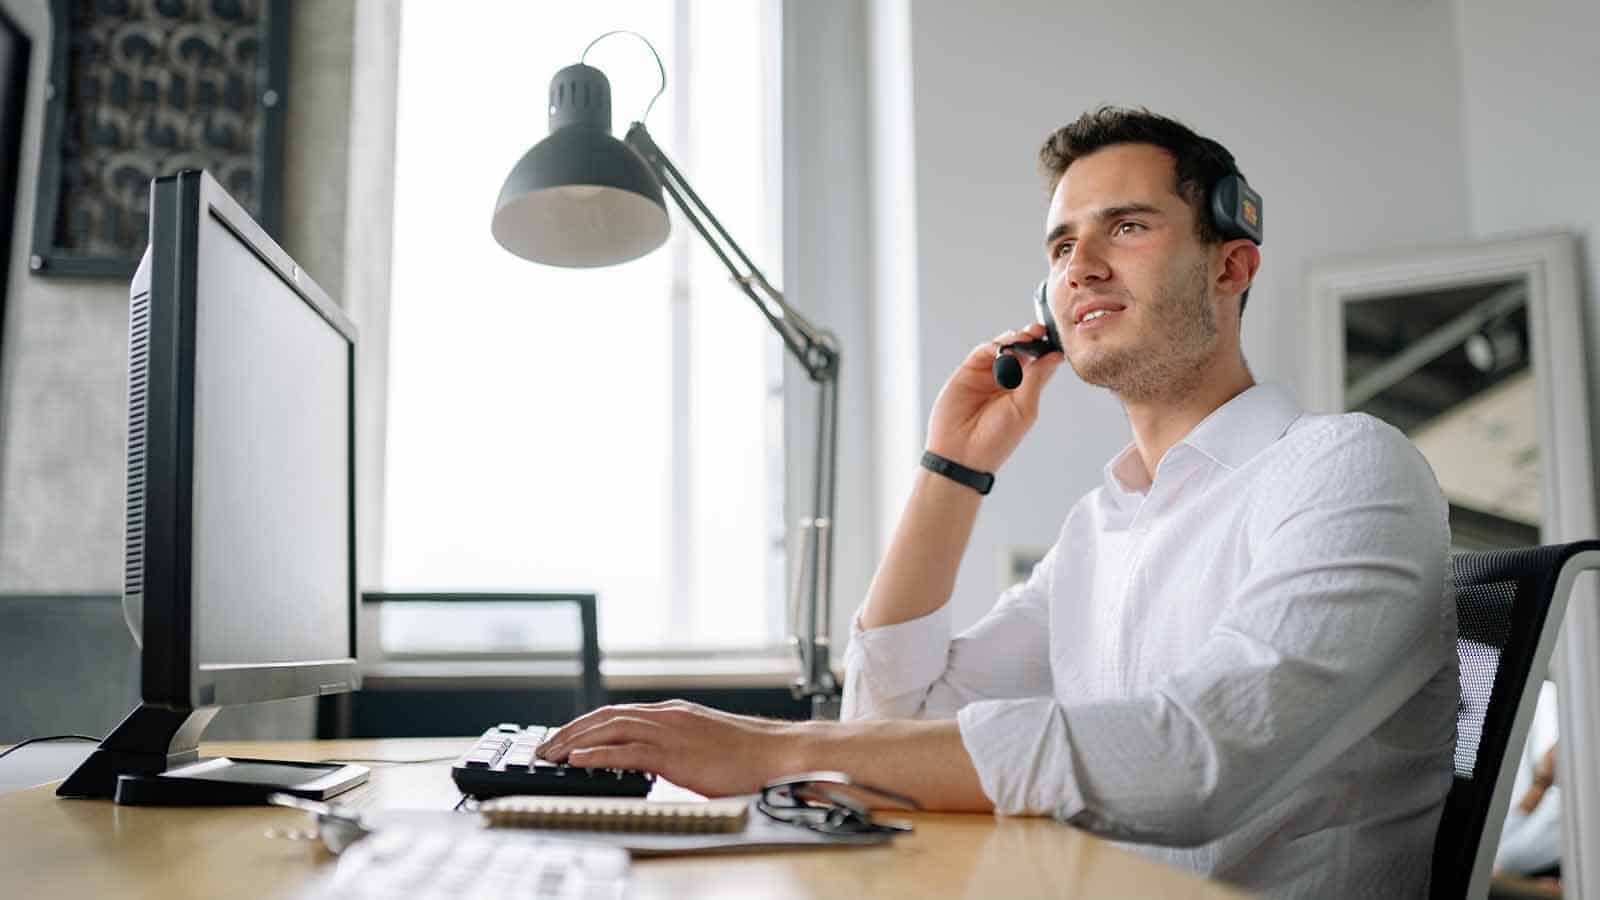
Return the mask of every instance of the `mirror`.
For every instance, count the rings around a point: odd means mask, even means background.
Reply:
[[[1596,536],[1586,365],[1580,317],[1576,238],[1566,233],[1330,261],[1313,268],[1308,285],[1312,306],[1307,405],[1319,412],[1361,410],[1398,426],[1427,457],[1450,504],[1454,550],[1476,551],[1582,539]]]
[[[1538,405],[1529,353],[1527,279],[1513,279],[1349,300],[1343,308],[1344,409],[1364,412],[1391,423],[1407,434],[1429,462],[1449,503],[1453,550],[1477,551],[1538,545],[1543,512]]]

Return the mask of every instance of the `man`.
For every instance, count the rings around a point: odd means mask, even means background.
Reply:
[[[1045,230],[1049,302],[1074,372],[1122,399],[1134,441],[1105,467],[1105,483],[1075,504],[1047,557],[975,626],[951,640],[947,602],[982,497],[974,488],[923,470],[857,620],[848,653],[844,723],[773,723],[677,703],[605,709],[574,721],[542,753],[580,765],[644,768],[707,794],[746,792],[779,774],[829,768],[917,798],[929,808],[1051,815],[1193,870],[1278,896],[1421,896],[1426,890],[1433,835],[1450,781],[1457,688],[1454,607],[1445,597],[1446,507],[1427,465],[1400,433],[1371,417],[1304,415],[1281,389],[1255,385],[1240,350],[1239,318],[1261,255],[1252,241],[1218,236],[1207,209],[1207,188],[1237,168],[1227,150],[1176,122],[1144,111],[1102,108],[1051,134],[1040,154],[1052,190]],[[927,450],[972,470],[997,473],[1037,416],[1040,392],[1062,360],[1055,353],[1029,362],[1016,392],[999,390],[989,372],[996,344],[1043,335],[1035,324],[976,347],[943,387],[930,417]]]

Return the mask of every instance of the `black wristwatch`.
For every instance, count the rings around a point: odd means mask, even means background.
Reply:
[[[921,459],[921,465],[931,471],[974,489],[981,495],[987,495],[991,490],[996,477],[991,473],[975,470],[930,451],[925,451]]]

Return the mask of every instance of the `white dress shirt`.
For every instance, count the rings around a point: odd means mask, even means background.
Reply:
[[[1056,543],[1025,582],[1003,593],[986,617],[952,640],[948,605],[923,618],[864,631],[857,618],[847,655],[843,718],[955,718],[984,790],[999,813],[1045,815],[1124,842],[1141,853],[1275,897],[1425,897],[1434,836],[1451,779],[1458,691],[1455,608],[1445,589],[1448,542],[1447,507],[1429,466],[1399,431],[1369,415],[1306,415],[1281,388],[1257,385],[1221,406],[1167,452],[1151,480],[1131,445],[1105,466],[1104,483],[1071,507]]]

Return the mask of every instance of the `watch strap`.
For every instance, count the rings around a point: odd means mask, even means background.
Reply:
[[[987,495],[991,490],[996,477],[991,473],[979,471],[968,467],[930,451],[925,451],[921,459],[921,464],[924,468],[971,488],[981,495]]]

